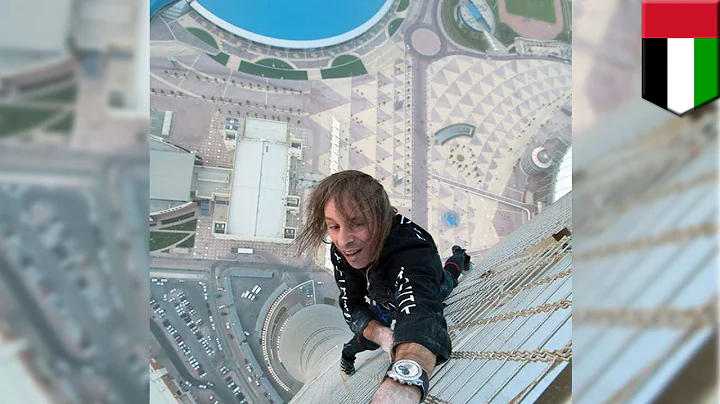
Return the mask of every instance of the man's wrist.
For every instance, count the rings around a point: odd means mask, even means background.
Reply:
[[[395,346],[392,360],[395,361],[402,359],[408,359],[417,362],[425,371],[430,376],[432,374],[436,365],[437,356],[424,346],[416,343],[400,343]]]
[[[422,396],[422,392],[421,387],[412,385],[404,385],[389,378],[385,378],[371,400],[371,404],[380,403],[406,404],[413,403],[411,404],[420,403]]]
[[[375,320],[371,320],[368,324],[363,331],[362,335],[367,339],[379,345],[383,345],[387,336],[387,330],[391,338],[392,336],[392,331],[387,327],[385,327]]]

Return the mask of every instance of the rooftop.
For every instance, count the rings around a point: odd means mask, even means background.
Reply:
[[[150,157],[149,167],[150,175],[150,199],[156,199],[172,201],[188,201],[190,198],[191,184],[192,180],[195,155],[190,153],[184,153],[168,152],[156,150],[150,150]]]
[[[287,171],[288,145],[246,138],[239,141],[235,153],[235,157],[230,207],[228,218],[227,234],[252,238],[282,238],[284,226],[284,198],[286,194],[287,182]]]

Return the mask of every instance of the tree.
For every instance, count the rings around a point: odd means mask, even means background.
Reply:
[[[160,90],[161,94],[164,94],[166,92],[162,89]]]

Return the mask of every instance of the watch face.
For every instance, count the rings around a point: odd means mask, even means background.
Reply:
[[[421,372],[419,366],[411,362],[403,361],[399,361],[394,364],[393,370],[400,376],[406,379],[413,379],[420,376]]]

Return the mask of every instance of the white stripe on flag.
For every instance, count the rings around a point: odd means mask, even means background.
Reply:
[[[668,109],[676,113],[681,114],[694,108],[694,38],[668,38],[667,43],[668,67],[667,81],[668,97],[667,103]]]

